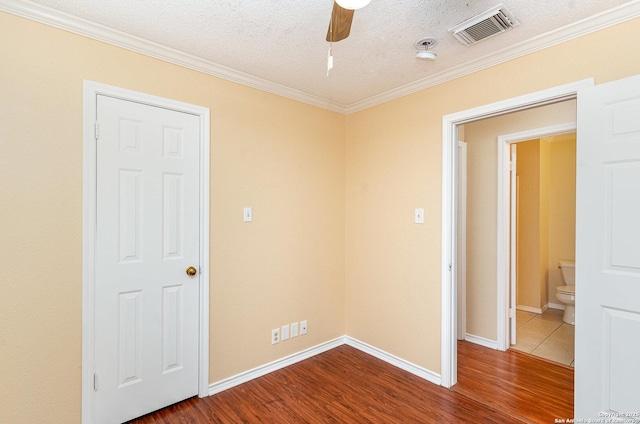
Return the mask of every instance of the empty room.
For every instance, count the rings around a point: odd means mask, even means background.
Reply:
[[[0,241],[0,361],[0,423],[239,422],[543,422],[612,418],[640,422],[640,222],[640,54],[640,0],[569,1],[543,5],[529,0],[454,2],[442,0],[298,1],[0,0]],[[575,202],[570,241],[576,281],[564,284],[556,260],[536,261],[537,303],[527,312],[540,321],[551,307],[559,319],[571,304],[556,297],[556,288],[571,286],[576,319],[557,323],[575,335],[575,355],[564,365],[511,347],[517,320],[509,224],[509,145],[574,131]],[[473,156],[478,129],[494,118],[506,127],[482,140],[483,156]],[[462,179],[459,143],[469,137],[469,173]],[[510,116],[544,113],[534,126],[518,127]],[[465,273],[468,281],[466,301],[457,278]],[[553,250],[553,231],[537,251]],[[466,250],[459,249],[464,228]]]

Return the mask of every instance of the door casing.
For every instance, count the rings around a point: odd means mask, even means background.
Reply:
[[[458,145],[458,194],[458,219],[457,223],[458,229],[458,254],[457,295],[457,305],[458,309],[457,314],[457,340],[465,340],[466,336],[466,246],[467,206],[466,208],[467,186],[467,143],[459,140]]]
[[[97,154],[95,134],[96,130],[97,96],[102,95],[191,114],[199,117],[200,125],[200,169],[199,182],[200,212],[199,257],[201,269],[199,283],[199,323],[198,396],[204,397],[209,395],[209,384],[208,380],[209,366],[209,216],[210,194],[209,184],[210,166],[210,113],[208,108],[198,106],[85,80],[83,84],[83,151],[82,274],[82,423],[87,424],[94,423],[94,333],[94,310],[96,210],[96,164]]]

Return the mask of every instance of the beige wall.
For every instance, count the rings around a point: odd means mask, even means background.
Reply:
[[[211,383],[345,333],[435,372],[440,372],[441,121],[443,115],[589,77],[600,83],[640,73],[640,55],[634,55],[627,40],[640,38],[638,19],[466,76],[346,117],[221,80],[5,14],[0,14],[0,56],[4,62],[0,69],[0,186],[2,190],[0,265],[0,361],[5,365],[0,375],[0,423],[79,422],[81,398],[81,169],[82,79],[88,79],[209,107],[212,114]],[[300,319],[309,319],[309,335],[272,347],[269,343],[270,329]],[[238,218],[248,202],[254,208],[255,220],[251,226],[240,226]],[[413,225],[413,208],[425,207],[425,225]]]
[[[417,364],[438,371],[440,366],[435,362],[424,362],[439,349],[439,334],[432,326],[439,321],[440,307],[439,273],[440,259],[439,253],[440,235],[439,223],[433,219],[441,207],[434,182],[440,180],[440,140],[434,137],[427,139],[425,134],[439,131],[439,123],[429,122],[424,126],[415,124],[423,111],[420,98],[411,97],[399,105],[394,102],[349,116],[347,128],[346,251],[346,298],[347,334]],[[417,206],[425,208],[425,224],[414,224],[414,210]]]
[[[517,305],[536,309],[542,309],[540,294],[540,270],[542,241],[541,236],[542,232],[541,201],[541,145],[540,140],[533,140],[517,144],[518,207],[517,224]]]
[[[0,423],[79,423],[81,411],[82,98],[83,78],[208,107],[211,111],[211,213],[210,382],[215,382],[345,334],[344,287],[344,232],[345,116],[192,71],[0,12],[0,55],[2,62],[0,69],[0,237],[0,363]],[[310,333],[273,346],[270,342],[271,329],[306,318]],[[242,207],[253,206],[254,220],[250,225],[242,223]]]
[[[549,201],[550,179],[550,146],[548,142],[544,140],[540,140],[540,231],[540,254],[538,287],[540,309],[545,309],[548,304],[548,263],[549,241]]]
[[[538,281],[539,285],[540,301],[540,309],[546,309],[549,300],[549,296],[547,292],[549,273],[549,197],[551,170],[550,171],[551,161],[551,149],[549,143],[545,140],[540,140],[540,264],[538,268],[540,277]]]
[[[557,286],[565,285],[558,267],[558,260],[575,260],[575,251],[576,171],[576,133],[571,133],[563,136],[549,137],[550,155],[549,223],[548,280],[548,295],[549,303],[561,304],[555,296],[555,290]]]
[[[548,306],[548,277],[550,228],[549,215],[550,172],[551,152],[549,140],[546,138],[517,143],[518,208],[517,239],[517,306],[526,310],[540,312]]]

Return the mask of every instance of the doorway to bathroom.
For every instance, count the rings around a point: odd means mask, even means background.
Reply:
[[[466,141],[467,160],[466,179],[467,187],[466,204],[466,274],[467,279],[465,308],[466,312],[466,331],[463,336],[466,340],[493,350],[507,350],[510,345],[509,294],[506,290],[506,281],[502,281],[498,291],[499,279],[505,279],[508,273],[498,271],[506,268],[504,250],[498,255],[499,240],[504,240],[505,234],[499,232],[504,215],[500,203],[503,187],[498,184],[499,160],[497,139],[500,135],[521,133],[532,129],[556,126],[575,121],[577,117],[576,93],[580,88],[592,86],[593,80],[586,80],[443,117],[443,194],[443,285],[443,344],[442,383],[446,388],[457,384],[458,363],[464,364],[466,360],[475,360],[464,355],[464,349],[458,350],[465,342],[457,341],[455,333],[459,309],[455,306],[460,294],[455,284],[460,268],[458,249],[460,232],[458,212],[461,203],[458,198],[459,184],[462,180],[456,140]],[[543,360],[533,358],[546,374],[552,374],[554,369],[574,370]],[[488,376],[503,372],[498,363],[486,370]],[[501,358],[523,355],[512,349],[504,353]],[[565,399],[573,399],[573,387],[569,387]],[[518,395],[527,391],[523,386],[516,389]],[[482,401],[482,396],[475,392],[471,394]],[[500,347],[498,341],[507,345]]]
[[[456,332],[458,292],[455,282],[458,274],[458,241],[458,162],[457,141],[467,139],[466,128],[471,124],[479,124],[496,118],[504,120],[507,127],[502,131],[491,133],[489,139],[483,143],[468,143],[468,151],[475,145],[480,151],[480,165],[477,175],[473,174],[474,165],[469,164],[467,182],[477,184],[477,189],[468,191],[467,201],[471,199],[472,193],[483,201],[483,206],[474,211],[467,211],[467,229],[476,228],[475,236],[467,235],[467,254],[472,250],[469,242],[475,243],[473,258],[467,258],[467,265],[474,261],[477,265],[476,270],[467,269],[466,275],[475,278],[468,285],[466,308],[467,316],[467,334],[477,336],[477,341],[486,342],[488,347],[498,349],[497,341],[507,339],[503,333],[508,322],[507,308],[497,308],[508,304],[504,291],[498,291],[498,268],[504,268],[502,255],[497,255],[498,236],[498,191],[502,189],[497,185],[498,159],[496,138],[501,134],[517,133],[531,128],[539,128],[574,121],[577,117],[576,99],[578,91],[593,86],[593,79],[588,79],[449,115],[443,117],[443,190],[442,303],[442,353],[441,382],[444,387],[451,387],[457,383],[457,344]],[[533,114],[527,124],[518,126],[515,117],[519,114],[528,112]],[[477,287],[472,290],[480,296],[474,302],[470,287]],[[535,118],[546,121],[535,123]],[[498,321],[505,325],[498,326]]]
[[[575,188],[576,100],[565,101],[467,123],[458,127],[460,141],[458,155],[458,278],[458,338],[497,350],[516,349],[567,365],[573,364],[574,327],[562,322],[563,306],[555,297],[555,288],[564,285],[558,265],[558,260],[573,260],[575,256]]]
[[[526,312],[540,312],[549,307],[549,289],[538,284],[538,304],[517,301],[515,285],[512,291],[509,283],[516,280],[516,231],[510,232],[511,216],[515,226],[516,206],[511,214],[511,197],[515,199],[516,173],[510,173],[510,161],[517,161],[516,148],[512,159],[512,147],[530,140],[530,145],[538,144],[538,155],[533,158],[536,166],[540,175],[540,144],[546,146],[545,166],[546,191],[549,191],[549,168],[551,144],[560,146],[558,137],[575,131],[576,103],[573,99],[466,123],[458,128],[459,139],[464,141],[466,155],[459,155],[459,192],[458,241],[458,274],[460,286],[457,293],[458,305],[458,321],[464,321],[464,325],[458,327],[458,339],[462,339],[494,349],[507,350],[515,338],[518,324],[517,315],[521,315],[521,324],[525,320],[522,314],[516,314],[517,306],[531,306]],[[536,261],[540,264],[540,245],[548,246],[548,231],[544,231],[545,240],[536,239]],[[547,266],[538,265],[538,281],[548,278]],[[554,149],[554,161],[561,163],[566,160],[556,154]],[[539,212],[535,231],[540,234]],[[553,282],[560,275],[556,267]],[[558,179],[567,180],[564,176],[553,177]],[[540,197],[538,192],[537,201],[539,210]],[[572,252],[570,257],[564,257],[560,259],[573,259]],[[572,178],[575,182],[575,164]],[[575,237],[572,232],[569,245]],[[575,153],[575,137],[572,148]],[[515,178],[512,184],[510,175]]]
[[[637,193],[640,129],[635,119],[640,103],[640,75],[593,86],[593,79],[586,80],[443,116],[442,219],[442,347],[441,382],[446,388],[455,385],[457,380],[456,301],[457,251],[457,176],[457,142],[461,125],[519,110],[578,98],[579,145],[577,149],[576,234],[576,277],[582,293],[577,304],[576,350],[578,358],[575,377],[575,415],[583,417],[597,417],[600,410],[626,411],[637,405],[640,398],[628,395],[637,381],[637,364],[627,352],[638,351],[638,342],[627,337],[633,329],[638,329],[640,309],[637,302],[639,291],[637,281],[639,265],[637,243],[640,227],[637,219],[640,203]],[[597,364],[585,367],[580,365]]]
[[[562,294],[559,298],[555,291],[569,284],[573,285],[572,273],[575,256],[576,142],[575,121],[498,137],[499,163],[499,184],[504,187],[498,208],[505,212],[498,232],[504,234],[504,238],[498,240],[498,251],[503,253],[505,266],[497,272],[505,274],[500,280],[506,283],[502,290],[508,292],[509,303],[505,312],[509,315],[507,336],[501,347],[514,349],[565,365],[573,366],[574,360],[574,340],[575,334],[571,310],[573,305]]]
[[[562,281],[557,259],[574,259],[575,229],[575,188],[576,100],[565,101],[468,123],[458,127],[458,139],[465,142],[458,144],[458,234],[457,275],[467,282],[457,293],[458,307],[458,338],[491,349],[506,351],[511,355],[519,355],[518,351],[546,359],[536,365],[547,375],[554,375],[558,368],[563,368],[573,376],[573,371],[548,362],[549,360],[568,366],[574,363],[574,327],[563,323],[561,306],[554,296],[555,287]],[[456,361],[463,365],[472,359],[461,341]],[[486,370],[489,375],[505,372],[497,362],[494,367]],[[455,390],[468,393],[463,374]],[[573,397],[573,388],[567,386],[563,396]],[[482,396],[474,391],[472,395],[483,401]],[[518,270],[520,274],[521,287],[518,291]],[[565,229],[574,228],[567,237]]]

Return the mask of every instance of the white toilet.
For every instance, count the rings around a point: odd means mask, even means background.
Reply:
[[[560,303],[564,304],[565,308],[563,317],[563,321],[568,324],[575,325],[575,261],[568,261],[560,260],[559,263],[565,285],[556,288],[556,297]]]

